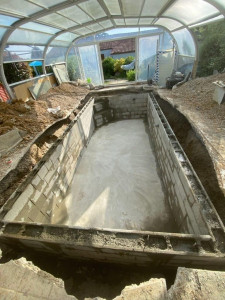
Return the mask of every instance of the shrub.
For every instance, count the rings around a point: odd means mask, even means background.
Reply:
[[[125,59],[123,58],[119,58],[121,59],[116,59],[114,64],[114,68],[115,74],[117,77],[124,78],[126,77],[126,71],[122,69],[121,70],[121,66],[125,64]]]
[[[129,56],[125,58],[125,65],[130,64],[132,62],[134,61],[132,60],[136,59],[132,56]]]
[[[126,73],[128,81],[135,81],[135,70],[128,70],[130,71],[126,71],[128,72]]]
[[[107,57],[103,60],[102,64],[103,68],[103,72],[104,76],[105,79],[113,77],[115,75],[114,68],[115,59],[114,59],[111,57]]]
[[[68,56],[67,66],[68,74],[71,81],[76,81],[76,80],[81,78],[81,76],[79,68],[77,56],[70,56],[69,58]]]

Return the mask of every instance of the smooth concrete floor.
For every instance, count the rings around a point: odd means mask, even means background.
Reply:
[[[159,231],[172,232],[177,232],[171,213],[164,196],[160,179],[158,174],[154,155],[150,145],[149,138],[143,120],[125,120],[109,124],[95,131],[77,169],[67,195],[60,209],[56,213],[51,223],[73,226],[105,228],[118,229]]]

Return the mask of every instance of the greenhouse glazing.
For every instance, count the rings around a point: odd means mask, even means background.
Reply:
[[[147,64],[151,66],[151,61],[147,61],[146,52],[154,50],[157,60],[156,71],[154,75],[159,82],[165,78],[173,68],[182,70],[183,65],[192,68],[196,64],[198,57],[198,51],[194,37],[190,31],[190,27],[225,18],[225,0],[142,0],[138,1],[126,0],[69,0],[65,1],[59,0],[1,0],[0,5],[0,33],[1,41],[0,62],[1,66],[0,73],[1,79],[9,94],[13,99],[14,95],[4,75],[4,64],[21,61],[42,61],[44,77],[47,75],[46,66],[60,62],[66,62],[69,55],[78,57],[79,77],[84,78],[92,77],[94,84],[100,84],[104,81],[100,61],[99,42],[107,40],[123,38],[129,35],[135,38],[136,44],[136,80],[141,81],[146,79],[145,73]],[[92,67],[87,69],[88,58],[92,59]],[[165,65],[169,65],[169,68],[165,70]]]

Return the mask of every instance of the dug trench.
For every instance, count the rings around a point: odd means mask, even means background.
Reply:
[[[201,182],[209,196],[219,215],[225,225],[225,197],[219,186],[215,170],[213,164],[212,160],[202,140],[185,116],[181,113],[174,107],[168,102],[156,95],[158,103],[166,117],[178,140],[186,154],[199,178]]]
[[[150,267],[124,266],[107,263],[82,262],[75,260],[64,260],[58,257],[50,256],[46,254],[37,254],[30,250],[12,250],[6,249],[3,258],[0,262],[3,263],[11,259],[15,259],[23,256],[32,261],[35,265],[48,272],[64,280],[67,293],[74,295],[79,299],[83,299],[87,297],[91,297],[100,296],[109,299],[111,299],[120,293],[120,292],[126,285],[145,281],[152,277],[166,277],[168,289],[173,282],[176,274],[176,268],[170,269],[161,264]],[[215,191],[208,192],[207,181],[208,177],[202,178],[192,160],[191,155],[195,157],[195,161],[199,162],[199,156],[197,159],[196,155],[200,153],[201,161],[204,155],[204,163],[202,167],[202,173],[206,173],[205,169],[211,166],[209,170],[210,175],[215,174],[212,180],[216,180],[215,172],[212,174],[213,166],[210,157],[202,142],[201,142],[188,122],[175,108],[171,107],[165,101],[158,99],[160,105],[184,149],[200,178],[205,188],[209,194],[216,207],[220,214],[220,210],[216,205],[215,201],[212,195]],[[63,126],[67,126],[67,124],[60,124],[63,125],[44,136],[36,143],[41,149],[44,143],[50,139],[53,146],[57,138],[56,131],[62,129],[63,132]],[[28,168],[24,175],[25,177],[29,172]],[[192,149],[192,152],[185,149]],[[21,178],[17,176],[19,181]],[[166,263],[167,258],[164,259]]]

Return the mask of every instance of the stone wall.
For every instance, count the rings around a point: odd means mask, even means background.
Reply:
[[[35,170],[36,174],[31,174],[32,179],[19,196],[17,192],[17,199],[9,199],[9,202],[14,202],[11,208],[5,216],[4,220],[12,221],[37,222],[46,224],[51,222],[54,212],[58,209],[63,198],[64,198],[72,179],[78,163],[83,151],[91,137],[94,130],[93,115],[93,108],[94,100],[90,100],[77,117],[76,121],[69,126],[62,139],[57,142],[51,150],[40,162],[37,169]],[[10,198],[15,198],[14,196]]]

